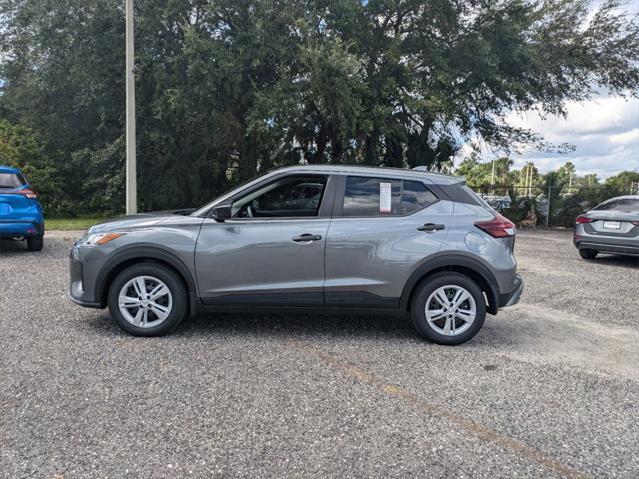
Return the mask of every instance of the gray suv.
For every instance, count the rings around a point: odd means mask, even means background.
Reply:
[[[499,308],[517,303],[524,287],[514,259],[515,226],[497,213],[465,185],[463,179],[419,170],[314,165],[279,169],[253,180],[225,194],[195,212],[137,215],[94,226],[72,247],[70,265],[70,299],[84,307],[109,308],[113,318],[122,329],[134,335],[153,336],[170,332],[188,315],[204,312],[250,309],[285,311],[409,312],[420,335],[439,344],[460,344],[472,338],[482,327],[486,313],[496,314]]]

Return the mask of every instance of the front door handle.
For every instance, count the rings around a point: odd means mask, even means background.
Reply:
[[[445,229],[445,225],[441,224],[427,223],[422,226],[417,228],[418,231],[421,231],[432,232]]]
[[[310,242],[323,240],[321,239],[324,238],[320,235],[304,234],[294,238],[293,239],[294,242]]]

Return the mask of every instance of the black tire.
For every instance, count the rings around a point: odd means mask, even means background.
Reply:
[[[589,249],[580,249],[579,252],[580,256],[584,259],[591,260],[596,258],[598,254],[598,251]]]
[[[27,238],[27,242],[28,250],[33,252],[40,251],[43,249],[43,236],[34,236],[36,237],[31,237]]]
[[[146,337],[159,336],[169,333],[177,327],[187,315],[188,309],[188,292],[181,277],[171,269],[162,265],[150,263],[140,263],[129,267],[118,274],[109,287],[108,298],[108,306],[112,317],[120,328],[133,335]],[[173,305],[168,317],[159,325],[146,328],[139,327],[129,322],[120,311],[118,302],[120,290],[132,279],[140,276],[147,276],[158,279],[166,285],[171,293]]]
[[[413,323],[418,333],[425,339],[443,345],[457,345],[469,341],[478,333],[484,324],[486,313],[486,304],[484,296],[479,286],[471,279],[463,274],[452,272],[442,272],[427,278],[418,285],[412,296],[411,313]],[[449,336],[440,333],[433,329],[426,318],[426,303],[431,294],[439,288],[448,285],[460,286],[467,290],[475,301],[476,309],[476,317],[468,329],[459,335]]]

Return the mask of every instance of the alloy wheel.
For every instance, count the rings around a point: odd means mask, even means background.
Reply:
[[[119,311],[128,322],[137,327],[144,328],[150,328],[155,327],[163,323],[169,316],[172,310],[173,304],[173,298],[170,290],[165,283],[155,277],[147,276],[138,276],[130,280],[121,288],[118,299]]]
[[[471,293],[460,285],[446,285],[436,289],[430,295],[426,303],[425,312],[426,318],[430,327],[436,332],[442,335],[449,336],[454,336],[462,334],[469,329],[475,320],[477,313],[477,308],[476,303]]]

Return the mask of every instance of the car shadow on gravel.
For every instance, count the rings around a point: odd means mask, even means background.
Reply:
[[[276,334],[305,335],[339,337],[348,337],[396,339],[415,338],[416,334],[408,318],[400,315],[358,315],[336,314],[326,315],[322,314],[310,315],[294,314],[290,315],[245,313],[241,315],[235,314],[209,314],[199,316],[183,323],[177,332],[186,335],[217,334]]]
[[[187,318],[176,330],[165,337],[170,338],[196,337],[201,338],[238,336],[238,337],[259,336],[266,338],[285,335],[302,336],[317,336],[337,338],[356,337],[364,339],[404,339],[419,340],[409,318],[401,315],[323,315],[306,315],[298,314],[290,315],[263,313],[239,313],[199,314],[196,318]],[[86,327],[99,335],[108,336],[130,336],[119,329],[106,311],[92,319],[87,320]]]
[[[0,254],[7,253],[33,253],[28,250],[27,246],[26,241],[14,240],[0,240]]]
[[[639,257],[635,256],[629,256],[611,255],[599,254],[596,259],[592,260],[587,260],[594,264],[598,264],[610,266],[629,268],[635,269],[639,269]]]

